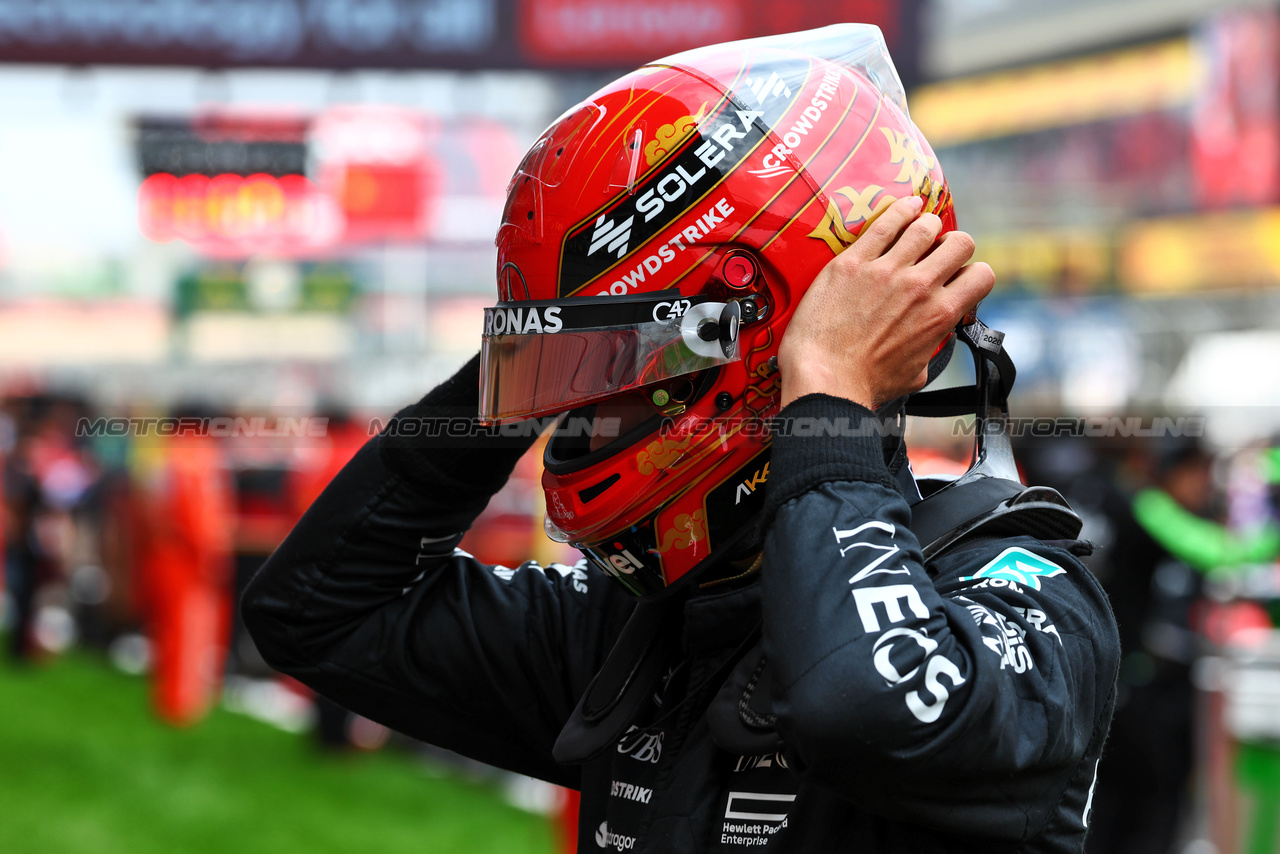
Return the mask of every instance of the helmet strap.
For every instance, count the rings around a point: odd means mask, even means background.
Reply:
[[[919,392],[907,398],[906,411],[909,415],[928,417],[951,417],[976,414],[974,462],[961,480],[983,477],[996,477],[1019,481],[1008,432],[1008,397],[1017,375],[1014,365],[1003,345],[1004,334],[976,320],[958,330],[958,338],[970,350],[975,362],[975,385]]]
[[[964,540],[983,535],[1028,535],[1042,539],[1071,539],[1077,537],[1083,524],[1059,493],[1048,487],[1023,486],[1010,443],[1008,399],[1016,374],[1012,361],[1003,347],[1004,334],[976,320],[960,329],[958,337],[969,348],[975,361],[975,385],[916,393],[907,400],[907,413],[930,418],[976,414],[974,459],[968,471],[955,481],[925,489],[925,497],[912,506],[912,528],[917,534],[926,562]]]

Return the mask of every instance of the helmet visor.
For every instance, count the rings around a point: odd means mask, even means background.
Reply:
[[[560,300],[504,302],[486,309],[481,357],[480,421],[490,425],[559,412],[606,396],[739,360],[738,331],[740,312],[737,302],[713,303],[702,297],[683,297],[675,290],[624,298],[569,298]]]

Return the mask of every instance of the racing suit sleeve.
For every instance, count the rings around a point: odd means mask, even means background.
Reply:
[[[580,773],[553,762],[551,746],[627,615],[631,603],[601,573],[586,573],[585,565],[541,567],[529,562],[516,569],[486,566],[456,547],[462,535],[504,482],[534,437],[502,437],[498,432],[473,429],[478,387],[478,360],[472,360],[456,376],[395,417],[333,480],[249,585],[241,605],[246,626],[268,662],[343,706],[417,738],[494,765],[573,787]]]
[[[1016,845],[1040,833],[1051,820],[1087,824],[1087,799],[1110,718],[1118,657],[1116,630],[1104,593],[1086,569],[1068,552],[1026,537],[971,544],[925,565],[910,524],[910,510],[886,467],[878,433],[802,436],[804,424],[863,424],[875,415],[857,404],[824,395],[809,395],[787,406],[777,422],[795,426],[775,436],[766,518],[763,589],[764,649],[775,670],[773,705],[792,766],[805,778],[890,819],[925,823],[959,834]]]

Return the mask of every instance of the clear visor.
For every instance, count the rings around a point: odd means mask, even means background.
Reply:
[[[759,56],[769,51],[816,57],[840,65],[869,79],[883,95],[901,109],[904,115],[909,115],[905,91],[889,52],[882,32],[877,26],[857,23],[843,23],[805,31],[781,34],[698,48],[663,58],[650,64],[699,69],[716,67],[716,60],[730,50],[737,49]],[[735,67],[726,70],[719,82],[729,91]]]
[[[508,302],[486,309],[481,358],[480,421],[495,424],[564,411],[596,399],[740,360],[738,337],[740,314],[738,302],[720,303],[682,297],[674,291],[627,299],[572,299],[542,302]]]

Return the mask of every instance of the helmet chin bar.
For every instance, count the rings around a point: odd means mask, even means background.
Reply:
[[[1008,396],[1017,372],[1003,345],[1004,334],[976,320],[958,329],[958,338],[970,349],[975,361],[975,385],[917,393],[908,399],[906,413],[930,418],[976,414],[974,460],[966,473],[950,483],[924,479],[919,483],[923,499],[912,505],[912,525],[926,561],[967,537],[1026,535],[1042,539],[1073,539],[1081,533],[1082,521],[1057,491],[1047,487],[1021,485],[1009,434]]]

